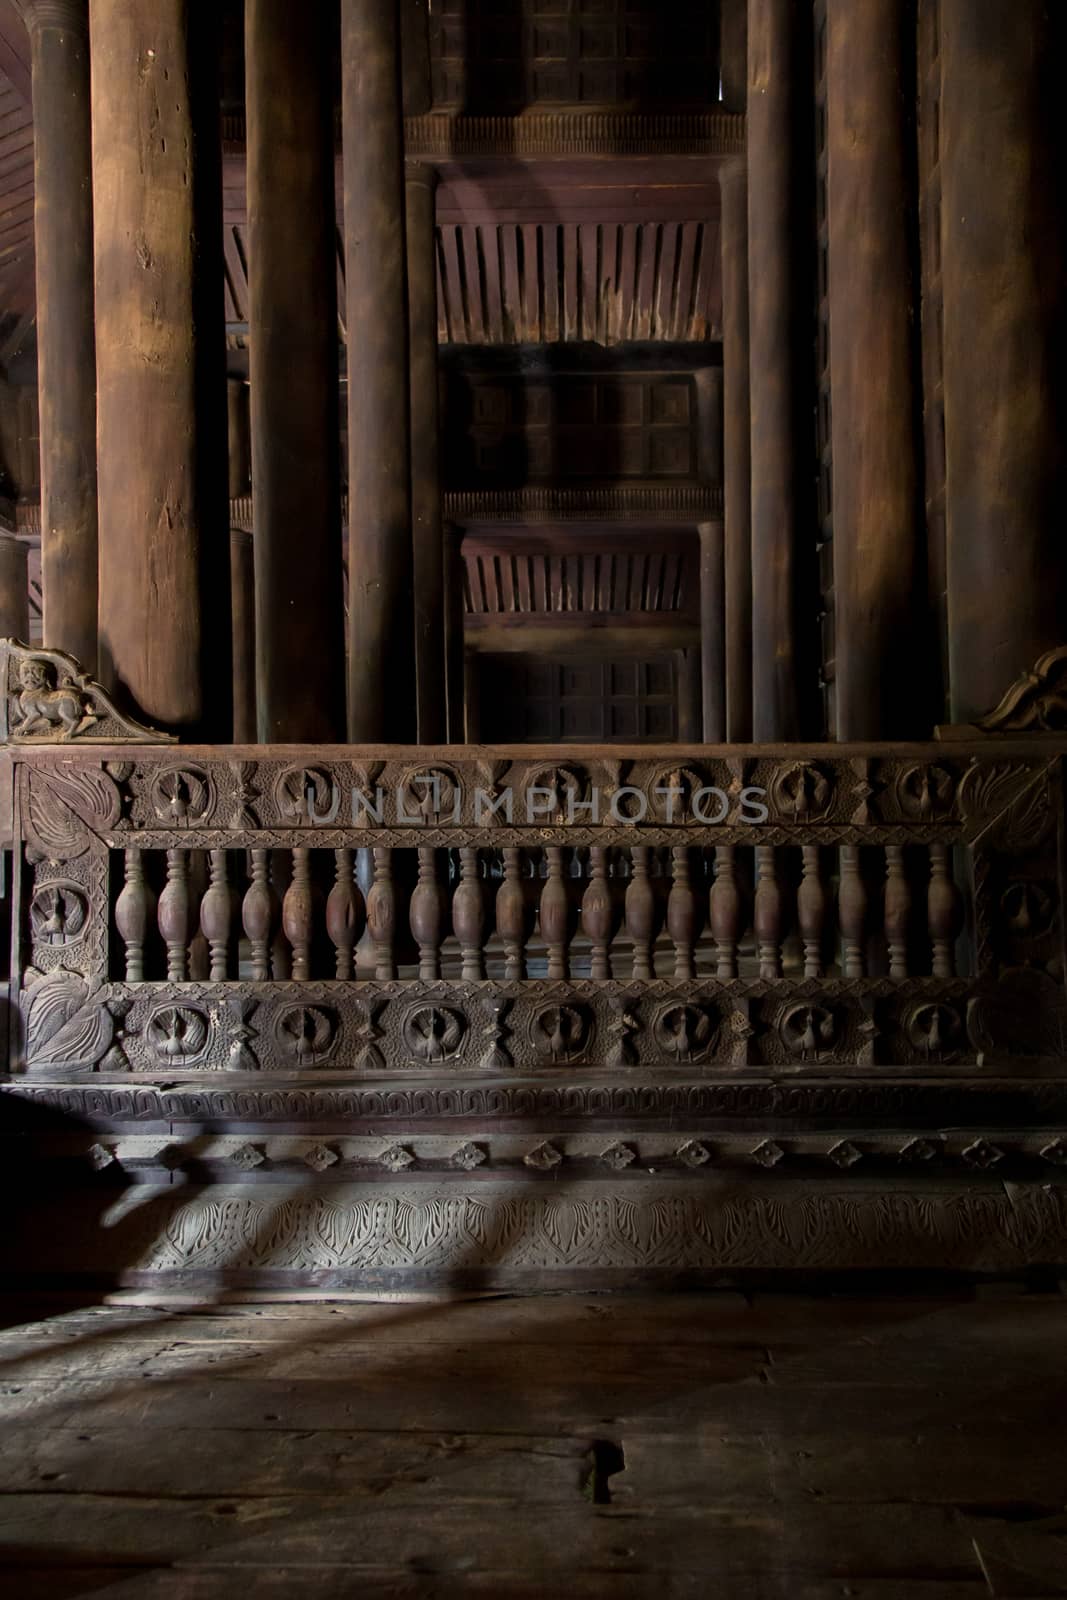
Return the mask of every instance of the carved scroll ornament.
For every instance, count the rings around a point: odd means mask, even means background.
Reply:
[[[1033,669],[1022,674],[1009,689],[997,707],[976,724],[984,733],[1067,732],[1067,646],[1061,646],[1046,653],[1037,662]]]
[[[175,742],[171,736],[144,726],[120,712],[104,689],[83,672],[74,658],[60,651],[31,648],[14,639],[0,640],[0,744],[52,744],[56,743],[107,744],[123,743],[158,744]]]

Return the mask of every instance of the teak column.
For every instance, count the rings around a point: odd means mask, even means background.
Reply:
[[[96,673],[98,646],[98,546],[96,450],[96,369],[94,328],[92,168],[88,0],[20,0],[31,41],[34,139],[36,294],[41,480],[42,578],[45,645],[72,653],[90,674]]]
[[[463,744],[466,739],[465,694],[466,690],[465,591],[466,571],[462,548],[465,529],[458,525],[446,522],[444,529],[445,585],[445,676],[448,744]]]
[[[726,683],[726,625],[727,621],[724,554],[724,529],[721,521],[700,524],[700,584],[702,737],[705,743],[722,744],[727,738]]]
[[[810,166],[809,149],[799,138],[797,109],[805,77],[799,45],[801,7],[793,0],[750,0],[748,22],[748,154],[752,569],[753,605],[753,737],[757,742],[789,741],[801,736],[797,613],[801,451],[811,454],[807,439],[799,440],[798,397],[800,379],[799,332],[810,330],[811,305],[804,303],[801,252],[811,227],[805,232],[802,174]]]
[[[209,27],[214,9],[183,0],[90,0],[97,337],[101,675],[144,720],[209,742],[224,742],[231,729],[230,617],[222,271],[220,157],[216,44]]]
[[[250,319],[250,392],[253,496],[255,511],[256,704],[259,740],[266,743],[343,741],[345,692],[340,482],[336,187],[328,6],[301,7],[272,0],[245,0]]]
[[[249,527],[230,524],[230,563],[232,622],[233,743],[255,743],[257,739],[255,670],[255,597],[253,539]],[[230,376],[227,383],[228,397],[229,492],[230,504],[250,495],[251,472],[248,386],[241,377]]]
[[[952,720],[963,723],[992,709],[1015,678],[1046,650],[1067,641],[1067,555],[1064,544],[1064,438],[1067,431],[1067,316],[1062,154],[1067,125],[1062,77],[1067,19],[1061,0],[942,0],[942,96],[941,141],[949,671]]]
[[[912,271],[909,175],[903,70],[907,19],[912,9],[905,0],[827,0],[827,99],[830,349],[833,429],[834,577],[836,628],[836,734],[841,741],[928,736],[931,725],[922,723],[922,615],[918,608],[918,445],[914,332],[917,311]]]
[[[444,650],[444,558],[440,477],[435,216],[436,173],[423,163],[408,163],[406,179],[406,208],[410,366],[411,460],[417,737],[421,744],[437,744],[446,739],[445,655]]]
[[[417,735],[414,659],[413,566],[404,177],[397,8],[395,0],[342,0],[342,76],[349,408],[349,739],[353,742],[411,742]]]
[[[748,220],[747,170],[743,161],[733,161],[724,168],[720,181],[722,205],[721,232],[723,303],[725,583],[725,739],[740,743],[749,742],[752,737],[752,603],[751,480],[749,346]]]
[[[28,547],[23,541],[4,531],[0,531],[0,638],[13,638],[25,643],[29,642],[28,575]]]

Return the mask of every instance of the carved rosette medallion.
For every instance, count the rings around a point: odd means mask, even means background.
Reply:
[[[274,1020],[274,1034],[284,1056],[299,1068],[313,1067],[328,1057],[334,1048],[338,1032],[338,1015],[330,1008],[318,1005],[302,1004],[289,1006],[280,1011]]]
[[[344,805],[331,775],[320,768],[292,767],[283,770],[277,777],[274,787],[274,800],[280,820],[286,825],[300,827],[309,825],[313,818],[324,822],[339,817]]]
[[[162,1065],[172,1064],[187,1066],[196,1062],[205,1055],[210,1036],[210,1025],[207,1015],[196,1006],[164,1004],[157,1007],[150,1017],[145,1032],[146,1042],[156,1061]]]
[[[927,822],[943,819],[951,814],[955,802],[956,780],[952,773],[937,765],[920,763],[907,768],[897,775],[894,787],[897,804],[902,815],[914,821]]]
[[[790,1055],[806,1060],[816,1060],[833,1049],[838,1037],[838,1024],[833,1010],[825,1005],[803,1002],[787,1007],[776,1024],[779,1037]]]
[[[902,1021],[904,1032],[911,1047],[929,1059],[942,1059],[959,1047],[963,1034],[963,1024],[958,1010],[946,1002],[933,1001],[914,1004],[905,1010]]]
[[[700,1062],[707,1059],[718,1036],[719,1017],[708,1008],[691,1004],[673,1003],[660,1007],[653,1017],[651,1030],[653,1040],[658,1050],[676,1064]]]
[[[208,774],[198,767],[175,764],[161,769],[154,775],[150,789],[150,802],[156,818],[166,827],[186,828],[198,825],[206,819],[214,809],[215,799],[214,783]]]
[[[556,1065],[573,1061],[580,1056],[588,1041],[590,1030],[589,1015],[585,1008],[577,1005],[550,1005],[539,1010],[530,1021],[530,1037],[535,1053],[540,1060],[547,1060]]]
[[[771,781],[770,796],[774,812],[780,817],[795,822],[806,822],[824,817],[828,814],[833,803],[835,791],[833,778],[819,764],[796,762],[782,768]]]
[[[30,923],[34,943],[51,947],[63,947],[79,941],[85,933],[89,909],[87,896],[81,887],[67,879],[43,883],[34,893],[30,907]]]
[[[453,770],[445,767],[425,767],[411,768],[404,773],[398,786],[399,822],[416,822],[432,827],[457,819],[462,805],[462,790],[460,781]]]
[[[452,1060],[459,1054],[467,1029],[466,1019],[456,1009],[418,1004],[407,1011],[401,1024],[401,1032],[404,1043],[411,1056],[420,1063],[430,1065]]]

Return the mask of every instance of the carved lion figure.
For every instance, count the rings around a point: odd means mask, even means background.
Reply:
[[[15,697],[21,720],[14,732],[21,736],[46,733],[59,727],[61,738],[71,738],[81,732],[97,718],[90,701],[75,683],[68,679],[58,682],[55,670],[48,662],[25,657],[19,664],[18,673],[20,688]]]

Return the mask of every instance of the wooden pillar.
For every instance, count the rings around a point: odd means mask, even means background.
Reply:
[[[722,744],[727,738],[726,697],[726,607],[723,524],[719,521],[700,524],[700,582],[702,738],[705,743]]]
[[[406,180],[406,217],[410,346],[410,400],[415,654],[418,742],[425,744],[442,743],[446,736],[446,708],[444,660],[444,560],[439,459],[438,352],[435,214],[436,173],[423,163],[409,163]]]
[[[416,737],[408,342],[403,152],[396,0],[342,0],[342,76],[349,408],[349,737],[352,742],[409,742]]]
[[[230,566],[232,610],[233,671],[233,743],[238,744],[256,743],[258,735],[256,703],[255,592],[253,537],[246,528],[230,527]]]
[[[465,566],[462,553],[463,527],[450,523],[444,527],[445,593],[445,667],[448,743],[461,745],[466,738],[465,695],[466,678],[465,667]]]
[[[263,743],[334,742],[344,738],[344,651],[338,399],[337,238],[329,7],[280,5],[276,0],[246,0],[245,18],[248,181],[252,481],[255,506],[256,696],[259,737]]]
[[[811,303],[805,288],[804,256],[811,231],[803,176],[811,166],[810,131],[803,137],[798,112],[808,81],[801,36],[801,7],[793,0],[750,0],[748,11],[748,155],[752,565],[753,569],[753,736],[757,742],[789,741],[802,737],[801,651],[798,625],[799,551],[804,545],[801,484],[810,461],[810,405],[806,428],[801,413],[802,347],[810,353]]]
[[[479,741],[481,720],[480,693],[480,664],[477,652],[473,649],[467,649],[464,654],[464,678],[463,701],[464,708],[463,741],[468,744],[475,744]]]
[[[101,675],[145,721],[211,742],[225,741],[231,729],[230,617],[221,228],[221,169],[214,9],[179,0],[90,0],[97,337]]]
[[[1067,640],[1067,559],[1063,539],[1064,437],[1067,432],[1067,308],[1063,287],[1067,273],[1067,225],[1062,196],[1062,152],[1067,126],[1062,78],[1067,20],[1063,4],[1035,0],[942,0],[942,79],[941,144],[947,527],[947,588],[951,714],[955,722],[967,722],[995,706],[1008,686],[1046,650]]]
[[[90,674],[96,674],[98,647],[98,541],[96,451],[96,381],[93,274],[93,220],[88,0],[23,0],[20,7],[29,29],[32,52],[36,290],[41,477],[42,577],[45,645],[72,653]]]
[[[751,487],[749,343],[748,216],[747,172],[743,160],[729,163],[721,175],[723,312],[725,576],[725,739],[743,744],[752,740],[752,604]]]
[[[912,233],[904,74],[908,0],[827,0],[827,110],[829,229],[829,283],[836,641],[836,734],[840,740],[895,739],[928,735],[931,719],[922,720],[925,634],[918,590],[918,444],[914,335],[917,311],[912,269]],[[902,640],[910,635],[915,648],[902,650]],[[913,16],[909,47],[915,49]]]
[[[28,552],[25,542],[5,532],[0,532],[0,639],[16,639],[25,643],[29,643],[29,619],[27,566]]]
[[[676,650],[678,726],[677,733],[678,742],[689,745],[702,743],[701,673],[701,651],[697,646]]]
[[[255,743],[257,738],[255,675],[255,598],[253,540],[249,528],[230,525],[230,565],[233,665],[233,743]],[[251,452],[248,384],[241,377],[230,375],[227,381],[228,407],[229,493],[230,503],[248,496],[251,488]]]
[[[747,78],[747,0],[720,0],[720,74],[722,94],[722,110],[731,113],[742,113],[745,109]]]

